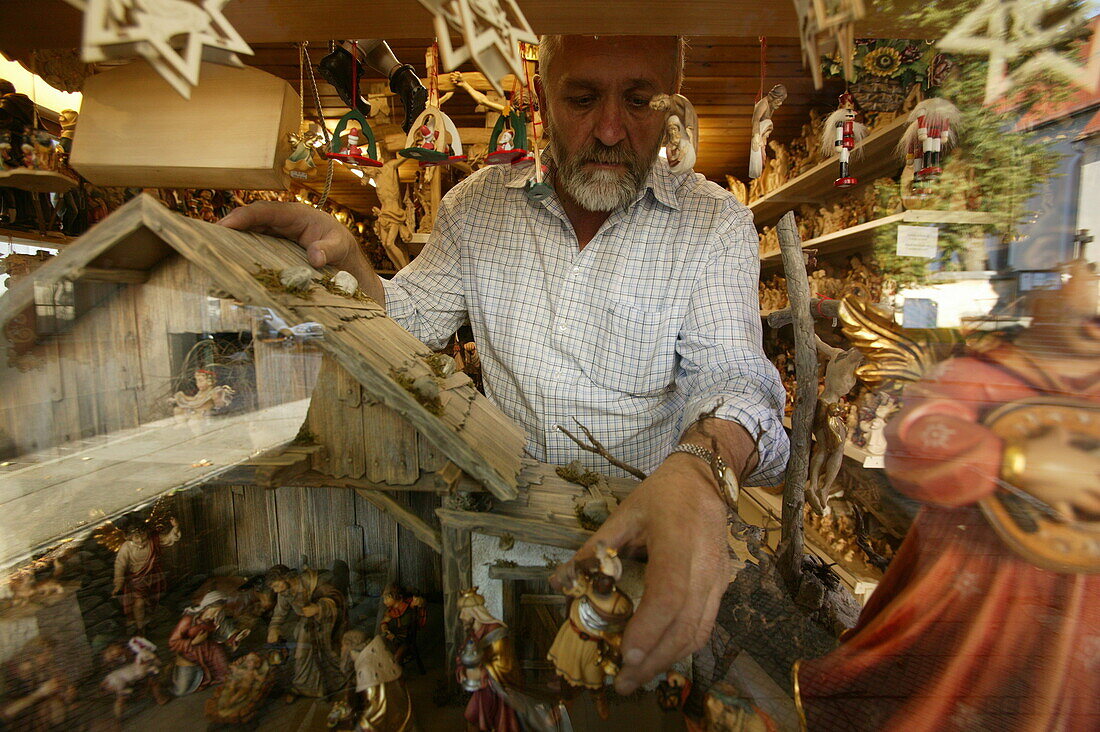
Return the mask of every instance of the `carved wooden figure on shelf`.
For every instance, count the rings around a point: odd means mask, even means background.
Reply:
[[[753,110],[750,143],[750,154],[748,175],[750,179],[758,178],[762,175],[766,156],[767,143],[773,129],[772,116],[787,98],[787,91],[784,85],[776,84],[767,94],[756,103]]]
[[[698,139],[699,127],[698,117],[692,104],[687,98],[679,94],[671,95],[659,94],[650,101],[650,109],[666,112],[665,134],[662,143],[666,151],[666,155],[670,169],[675,173],[682,173],[690,171],[695,163],[699,143]]]
[[[841,465],[844,445],[847,439],[847,404],[842,400],[856,384],[856,368],[863,362],[862,352],[855,348],[844,350],[830,346],[815,336],[819,359],[826,361],[824,387],[816,404],[813,427],[814,446],[810,465],[809,482],[806,492],[807,499],[814,511],[823,515],[829,512],[828,502],[831,489]]]
[[[405,158],[396,157],[385,161],[380,168],[365,171],[367,176],[375,181],[375,189],[382,207],[373,207],[375,218],[375,231],[387,256],[398,271],[409,263],[409,257],[398,244],[398,239],[409,241],[413,233],[410,229],[406,210],[403,206],[399,174],[399,168]]]
[[[558,676],[569,686],[589,689],[593,694],[599,715],[605,719],[610,715],[605,692],[607,678],[616,676],[621,666],[620,649],[623,631],[634,610],[633,601],[616,586],[622,572],[622,566],[615,550],[601,543],[597,544],[595,558],[565,565],[559,576],[563,592],[569,598],[566,621],[561,626],[547,657],[554,665]]]
[[[509,690],[520,686],[520,676],[507,626],[490,614],[485,606],[485,601],[475,587],[462,593],[458,599],[459,617],[465,628],[465,639],[456,658],[456,675],[461,687],[472,695],[465,709],[465,717],[468,729],[484,732],[518,732],[520,727],[516,712],[508,703]]]

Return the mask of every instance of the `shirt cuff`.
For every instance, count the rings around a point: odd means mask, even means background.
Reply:
[[[737,423],[747,431],[756,445],[758,457],[757,466],[744,482],[746,486],[772,486],[781,484],[788,460],[790,449],[789,438],[779,415],[773,410],[740,396],[719,396],[700,397],[689,401],[685,408],[682,429],[686,429],[703,415],[713,412],[714,417]]]

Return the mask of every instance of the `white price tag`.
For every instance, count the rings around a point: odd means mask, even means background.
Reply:
[[[926,226],[899,225],[897,231],[897,256],[906,256],[930,258],[935,257],[938,249],[938,227]]]

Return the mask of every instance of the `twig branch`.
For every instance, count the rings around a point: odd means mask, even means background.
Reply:
[[[562,425],[556,425],[558,429],[584,450],[599,455],[613,465],[642,480],[646,478],[647,474],[635,467],[620,460],[610,453],[594,436],[589,429],[574,417],[574,420],[589,442],[585,442],[572,433]]]

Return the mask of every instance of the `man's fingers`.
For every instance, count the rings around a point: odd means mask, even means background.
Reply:
[[[266,201],[254,203],[235,209],[217,223],[231,229],[269,234],[298,241],[307,227],[319,212],[307,205],[298,203],[266,202]]]
[[[620,506],[568,561],[560,565],[551,576],[550,581],[553,589],[560,590],[566,582],[576,563],[582,560],[594,557],[597,543],[602,541],[605,545],[618,551],[625,546],[631,545],[640,539],[640,527],[636,519],[636,512],[624,504]]]
[[[635,613],[628,623],[623,638],[623,667],[616,680],[616,689],[622,694],[628,694],[647,679],[642,677],[642,667],[662,662],[664,657],[652,658],[658,646],[682,642],[685,646],[690,641],[690,629],[679,624],[686,604],[694,602],[687,591],[691,585],[691,565],[683,560],[683,555],[672,547],[662,546],[656,543],[651,546],[645,577],[646,590]]]

